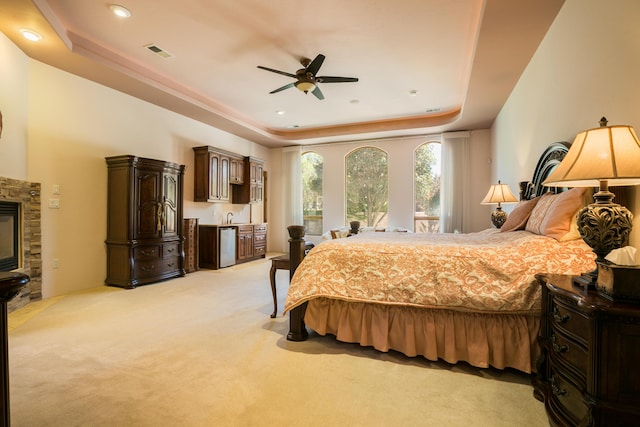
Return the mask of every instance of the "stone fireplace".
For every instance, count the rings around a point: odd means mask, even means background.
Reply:
[[[31,302],[42,298],[42,270],[41,247],[41,207],[40,184],[0,177],[0,201],[14,202],[20,205],[20,224],[19,228],[20,242],[20,257],[17,271],[27,274],[31,279],[28,285],[24,287],[19,295],[9,302],[8,311],[10,312]]]

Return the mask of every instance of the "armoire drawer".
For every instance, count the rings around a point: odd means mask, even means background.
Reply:
[[[179,244],[177,243],[167,243],[169,244],[164,244],[162,247],[162,257],[164,258],[168,258],[175,257],[179,255]]]
[[[162,253],[162,245],[149,245],[147,246],[138,246],[133,248],[133,254],[135,260],[151,260],[160,258]]]
[[[178,269],[179,262],[179,257],[176,257],[145,261],[139,261],[134,264],[134,278],[138,280],[159,276]]]

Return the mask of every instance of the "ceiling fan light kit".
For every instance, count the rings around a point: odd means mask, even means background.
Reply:
[[[319,53],[313,61],[307,58],[303,58],[299,61],[304,68],[297,70],[295,74],[290,73],[262,66],[257,66],[257,68],[283,75],[296,79],[296,81],[269,92],[271,94],[285,90],[292,87],[295,87],[306,94],[310,92],[317,98],[321,100],[325,98],[318,85],[320,83],[358,82],[358,78],[350,77],[324,76],[315,76],[324,62],[325,56]]]
[[[295,87],[306,94],[310,91],[313,91],[316,87],[316,86],[313,82],[309,81],[299,81],[295,83],[294,82]]]

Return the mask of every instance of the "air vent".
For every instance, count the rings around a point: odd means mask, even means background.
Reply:
[[[169,59],[174,57],[174,55],[154,44],[151,44],[143,46],[155,54],[165,59]]]

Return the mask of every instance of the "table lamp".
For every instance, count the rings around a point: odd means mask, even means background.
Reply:
[[[607,120],[603,117],[600,121],[600,127],[587,130],[578,134],[563,160],[542,184],[546,186],[579,187],[594,187],[599,186],[599,190],[593,195],[595,202],[581,209],[578,214],[577,224],[581,237],[592,249],[596,256],[596,263],[608,263],[604,258],[612,250],[627,246],[632,226],[633,215],[627,208],[613,202],[614,194],[609,191],[609,185],[615,186],[640,185],[640,142],[632,126],[625,125],[607,126]],[[597,280],[598,268],[596,264],[596,269],[586,274],[591,282],[590,287],[594,287]]]
[[[496,208],[491,215],[491,220],[494,226],[499,229],[504,224],[508,217],[507,213],[502,210],[501,203],[516,203],[518,201],[511,191],[507,184],[502,184],[498,180],[498,184],[492,185],[484,199],[480,203],[484,205],[497,204]]]

